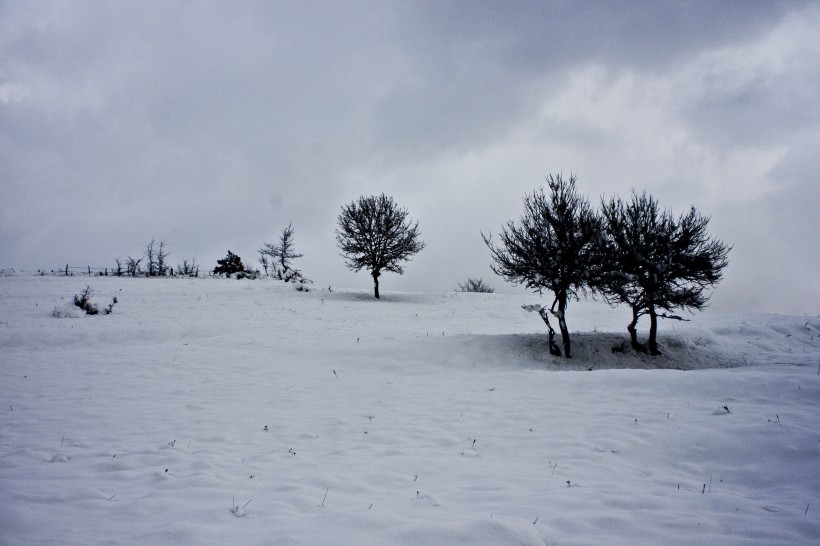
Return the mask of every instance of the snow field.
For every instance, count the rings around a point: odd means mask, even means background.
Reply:
[[[812,544],[820,540],[820,336],[819,318],[701,313],[688,323],[660,322],[661,358],[611,353],[610,346],[627,338],[628,311],[592,303],[571,305],[568,317],[577,357],[569,362],[549,356],[540,318],[519,308],[539,298],[491,294],[384,294],[381,302],[362,292],[315,290],[306,294],[270,280],[69,278],[0,277],[0,543],[220,544]],[[118,295],[113,315],[57,319],[50,313],[90,284],[101,304]]]

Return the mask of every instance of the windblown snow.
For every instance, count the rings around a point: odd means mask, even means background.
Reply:
[[[540,302],[536,296],[384,293],[379,302],[366,292],[313,289],[307,293],[273,280],[0,276],[0,543],[4,544],[639,544],[818,544],[820,530],[820,317],[699,313],[689,322],[660,322],[661,358],[611,351],[627,339],[630,310],[593,303],[571,304],[567,316],[574,343],[572,361],[550,356],[542,319],[521,307]],[[102,304],[119,299],[111,315],[73,317],[67,303],[88,284]]]

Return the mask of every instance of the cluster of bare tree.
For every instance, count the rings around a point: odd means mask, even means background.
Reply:
[[[594,210],[587,199],[578,193],[574,175],[567,181],[559,175],[547,177],[547,188],[541,188],[524,197],[524,213],[518,223],[507,221],[499,236],[500,244],[494,245],[491,236],[481,235],[492,253],[494,272],[513,284],[522,284],[540,294],[545,291],[552,293],[554,299],[550,307],[527,306],[527,310],[537,310],[546,323],[549,332],[551,353],[561,355],[561,350],[554,341],[555,332],[549,322],[550,314],[557,319],[562,338],[564,356],[571,357],[571,346],[565,313],[569,302],[585,294],[598,295],[613,306],[623,303],[631,306],[633,319],[627,327],[634,350],[659,355],[657,339],[657,317],[684,320],[671,312],[677,309],[702,310],[710,298],[706,290],[720,282],[731,248],[721,241],[710,239],[706,230],[710,218],[701,216],[694,207],[676,219],[670,211],[660,209],[656,200],[645,192],[633,193],[629,202],[615,197],[602,201],[600,213]],[[638,342],[636,328],[639,317],[650,316],[650,329],[647,347]]]
[[[304,256],[295,250],[294,235],[295,231],[291,222],[281,233],[276,243],[270,243],[264,242],[262,248],[258,250],[259,255],[258,262],[262,267],[265,275],[273,277],[286,282],[301,283],[310,283],[294,265],[294,260]],[[257,278],[262,274],[258,269],[254,269],[248,261],[243,262],[239,256],[228,250],[227,256],[217,261],[217,265],[212,272],[217,275],[233,276],[237,278]]]
[[[678,309],[701,310],[710,299],[706,290],[720,282],[731,248],[721,241],[707,236],[708,217],[701,216],[694,207],[680,217],[660,208],[656,200],[645,192],[633,194],[627,202],[618,197],[602,199],[599,212],[578,192],[575,177],[549,176],[546,185],[524,197],[524,212],[519,222],[508,221],[502,228],[497,245],[490,235],[481,234],[492,255],[494,272],[513,284],[520,284],[540,294],[548,291],[554,298],[551,306],[531,305],[524,309],[537,311],[547,325],[551,353],[571,358],[571,342],[566,317],[568,304],[583,295],[600,296],[611,305],[628,304],[633,312],[628,328],[633,349],[659,356],[657,337],[657,318],[684,319],[672,312]],[[379,278],[383,272],[403,273],[401,262],[409,260],[426,246],[419,236],[418,222],[410,221],[407,210],[398,206],[390,196],[364,196],[343,206],[337,221],[336,240],[346,264],[352,271],[368,270],[373,279],[375,298],[379,298]],[[287,282],[308,283],[293,263],[303,255],[295,251],[293,226],[290,222],[273,244],[265,242],[259,251],[259,261],[266,274]],[[168,264],[167,241],[152,239],[145,247],[144,256],[117,262],[117,274],[156,276],[175,274]],[[261,274],[228,250],[228,256],[217,263],[214,273],[254,278]],[[647,346],[638,341],[636,325],[644,314],[651,318]],[[458,288],[466,292],[493,292],[482,279],[470,279]],[[178,274],[198,276],[198,269],[193,259],[177,267]],[[557,319],[564,351],[557,345],[550,317]]]
[[[153,237],[150,242],[145,245],[143,255],[138,257],[128,256],[123,260],[119,257],[115,259],[116,266],[115,275],[120,276],[130,276],[163,277],[176,275],[199,276],[199,267],[196,263],[195,258],[190,260],[185,259],[182,264],[178,264],[176,269],[167,262],[170,255],[168,248],[169,244],[165,239],[157,240]]]

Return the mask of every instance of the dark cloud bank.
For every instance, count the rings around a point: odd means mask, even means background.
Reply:
[[[407,268],[406,275],[383,278],[383,289],[444,291],[470,276],[482,276],[498,288],[479,232],[497,231],[505,220],[520,216],[522,195],[541,184],[546,173],[574,173],[590,198],[646,188],[665,205],[680,213],[693,204],[712,218],[712,233],[734,245],[724,282],[715,293],[712,305],[725,309],[817,314],[820,297],[817,212],[820,135],[820,8],[816,3],[718,2],[665,3],[651,2],[273,2],[3,2],[0,14],[0,267],[36,270],[72,265],[112,265],[114,258],[138,254],[152,237],[168,239],[174,263],[194,256],[209,268],[230,249],[249,260],[292,219],[305,273],[323,285],[369,287],[368,277],[346,271],[333,241],[339,207],[362,194],[388,192],[418,220],[428,246]]]

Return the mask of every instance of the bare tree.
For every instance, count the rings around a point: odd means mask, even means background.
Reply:
[[[146,276],[166,276],[169,268],[167,264],[167,260],[170,254],[166,248],[168,244],[165,240],[161,239],[157,242],[153,237],[150,242],[144,246],[147,270],[146,271]]]
[[[156,243],[153,237],[150,242],[145,245],[145,254],[147,270],[146,273],[147,276],[155,276],[157,271],[157,260]]]
[[[142,262],[142,258],[136,259],[129,256],[126,261],[126,273],[131,276],[134,277],[140,273],[140,263]]]
[[[546,289],[555,296],[549,311],[559,322],[565,357],[571,358],[571,342],[566,320],[566,311],[569,301],[594,285],[595,278],[600,272],[602,228],[601,221],[586,199],[577,192],[575,176],[566,180],[560,175],[547,177],[548,194],[543,187],[524,197],[524,213],[518,225],[510,221],[502,228],[499,247],[494,246],[490,236],[481,235],[490,250],[494,261],[492,268],[494,272],[513,284],[522,284],[540,294]],[[539,313],[547,324],[550,337],[550,346],[553,347],[554,331],[545,312]]]
[[[177,274],[185,276],[198,276],[198,266],[196,263],[195,258],[191,258],[190,262],[186,259],[184,259],[182,264],[177,265]]]
[[[267,274],[270,268],[271,274],[275,273],[279,279],[287,281],[293,280],[297,280],[302,278],[298,271],[293,266],[292,261],[304,255],[295,252],[294,235],[294,230],[291,222],[282,232],[277,243],[273,244],[267,242],[263,243],[264,247],[258,251],[260,255],[259,261]]]
[[[425,243],[419,239],[418,222],[410,223],[407,210],[399,207],[391,197],[382,194],[378,196],[360,197],[357,201],[344,205],[338,219],[338,228],[336,232],[336,240],[346,264],[353,272],[365,268],[369,270],[374,281],[374,297],[379,299],[379,277],[383,271],[403,274],[403,269],[399,262],[408,260],[425,247]]]
[[[170,254],[167,248],[168,244],[166,240],[160,239],[157,249],[156,254],[156,263],[157,269],[156,273],[160,276],[166,276],[168,272],[169,268],[167,264],[167,260]]]
[[[639,195],[633,192],[630,203],[625,203],[618,197],[602,203],[608,247],[606,273],[602,279],[602,288],[608,302],[612,305],[626,302],[632,309],[632,320],[628,326],[632,347],[638,351],[646,352],[646,348],[637,341],[636,325],[641,316],[650,315],[650,329],[647,350],[653,355],[660,355],[657,342],[657,317],[684,320],[671,312],[677,308],[700,310],[705,307],[709,298],[705,290],[715,285],[722,279],[722,271],[728,264],[728,253],[732,249],[720,240],[709,238],[706,229],[710,218],[701,216],[694,207],[676,220],[669,210],[660,210],[657,202],[645,192]]]
[[[271,266],[268,256],[265,252],[265,249],[260,249],[259,251],[260,255],[259,260],[260,265],[262,265],[265,275],[269,275],[269,270]],[[263,243],[266,245],[269,243]]]

